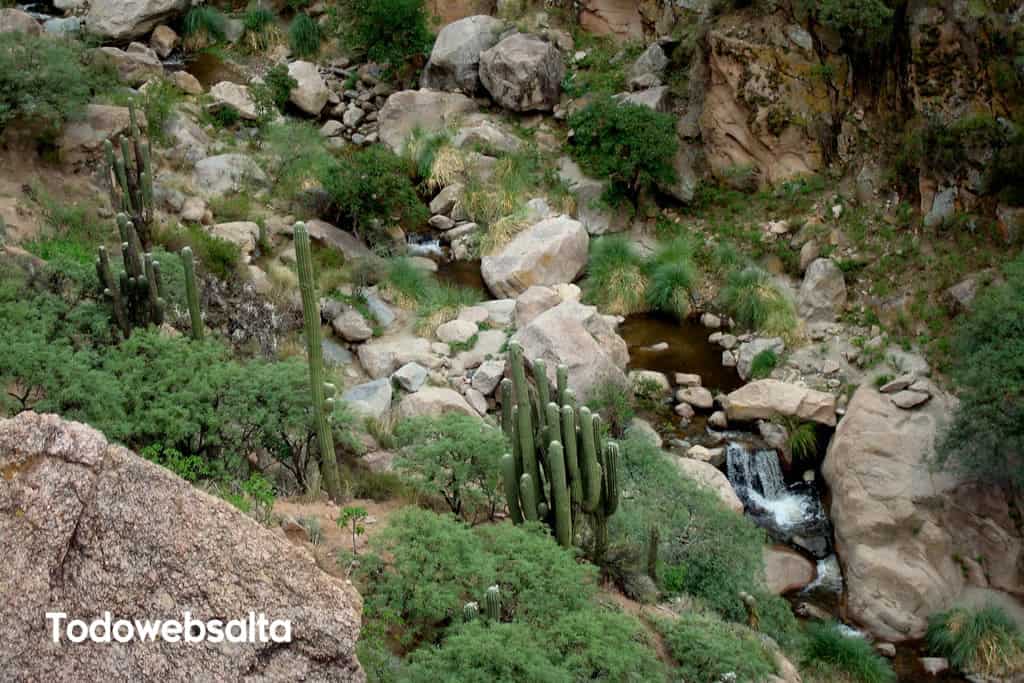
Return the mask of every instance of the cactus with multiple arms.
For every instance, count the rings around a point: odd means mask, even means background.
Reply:
[[[618,446],[603,439],[600,418],[586,408],[577,408],[572,391],[567,388],[567,369],[561,365],[556,369],[557,384],[553,389],[548,379],[546,366],[539,360],[533,363],[535,390],[529,385],[521,346],[514,341],[509,347],[512,380],[503,380],[500,390],[502,402],[502,424],[513,446],[512,453],[506,454],[501,462],[504,485],[511,518],[515,522],[540,520],[548,524],[561,545],[568,546],[574,543],[583,513],[587,513],[593,537],[593,553],[598,557],[603,555],[607,542],[607,518],[616,512],[618,504]]]
[[[143,140],[137,122],[134,106],[129,107],[130,120],[129,133],[120,137],[119,150],[115,150],[114,145],[110,140],[104,141],[104,150],[111,187],[111,195],[115,208],[129,215],[137,231],[143,248],[149,248],[152,236],[150,229],[154,218],[154,207],[153,176],[149,143]]]
[[[294,239],[301,297],[303,304],[303,312],[314,416],[320,449],[320,467],[329,497],[337,502],[342,500],[342,490],[334,447],[330,417],[334,403],[334,387],[324,381],[322,349],[321,344],[321,319],[312,266],[310,239],[305,225],[301,222],[294,225]]]
[[[105,248],[99,247],[96,262],[97,275],[105,296],[111,301],[116,325],[124,338],[129,337],[134,326],[159,325],[164,321],[165,297],[159,264],[151,254],[143,252],[140,240],[133,224],[124,214],[118,214],[117,221],[122,243],[122,254],[124,269],[115,279],[111,266],[110,259]]]

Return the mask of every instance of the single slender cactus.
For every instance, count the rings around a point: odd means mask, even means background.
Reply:
[[[333,399],[328,400],[327,392],[333,393],[333,386],[326,384],[323,379],[323,363],[321,341],[321,319],[312,266],[310,239],[305,225],[301,222],[294,225],[294,238],[305,329],[313,408],[320,450],[320,468],[328,494],[335,502],[342,502],[342,490],[334,446],[329,409],[333,404]]]
[[[129,215],[139,233],[142,248],[149,249],[152,239],[152,226],[154,218],[154,194],[150,144],[143,139],[139,129],[134,105],[129,105],[130,122],[128,134],[121,136],[118,142],[119,155],[115,154],[114,143],[108,139],[104,143],[104,153],[111,190],[111,197],[114,207]]]
[[[204,328],[200,306],[197,280],[192,249],[186,246],[181,251],[181,257],[184,269],[187,304],[190,316],[192,337],[196,340],[202,340],[204,336]]]
[[[554,441],[549,446],[550,473],[552,497],[555,514],[555,536],[560,545],[568,547],[573,544],[573,530],[569,487],[567,483],[563,450],[561,443]]]
[[[519,493],[519,476],[517,472],[515,457],[510,453],[506,453],[501,459],[501,466],[503,479],[503,483],[507,498],[510,515],[515,524],[520,524],[524,521]]]
[[[498,585],[492,585],[487,590],[485,594],[485,610],[487,618],[491,621],[496,622],[500,621],[501,616],[500,589]]]
[[[657,566],[659,551],[660,537],[660,533],[657,526],[651,525],[649,535],[647,553],[647,573],[650,578],[657,583],[658,579],[657,572]]]
[[[522,509],[522,514],[527,521],[537,521],[540,517],[540,507],[536,501],[535,492],[535,486],[530,475],[527,472],[521,475],[519,482],[519,493]]]

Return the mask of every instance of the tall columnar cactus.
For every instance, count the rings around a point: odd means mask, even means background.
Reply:
[[[108,169],[112,200],[115,208],[129,215],[138,233],[143,248],[149,248],[152,239],[151,228],[154,216],[154,206],[153,175],[151,163],[151,151],[149,143],[143,139],[139,129],[134,105],[129,106],[130,121],[128,134],[120,136],[117,151],[111,139],[104,142],[104,151]]]
[[[198,341],[204,337],[204,329],[199,299],[199,294],[192,249],[186,246],[181,251],[181,257],[184,269],[186,294],[187,303],[190,316],[192,338]]]
[[[154,259],[152,254],[143,252],[141,243],[133,223],[123,214],[118,214],[117,222],[122,245],[123,270],[115,279],[109,257],[105,248],[99,247],[96,262],[97,275],[105,296],[111,301],[116,325],[124,338],[128,338],[135,326],[161,325],[164,319],[165,297],[159,262]]]
[[[551,387],[545,364],[539,360],[532,363],[533,384],[530,384],[521,346],[514,341],[509,347],[511,379],[504,379],[499,390],[502,403],[502,425],[512,444],[512,451],[501,459],[504,486],[511,517],[515,523],[540,520],[551,527],[558,542],[564,546],[572,545],[578,537],[584,512],[588,518],[594,556],[601,557],[607,545],[607,518],[616,512],[618,504],[618,446],[604,440],[600,418],[585,407],[578,408],[572,391],[568,389],[568,371],[563,365],[556,369],[556,386]]]
[[[313,407],[320,450],[320,467],[328,495],[337,502],[341,501],[342,493],[330,422],[330,416],[333,411],[334,386],[324,381],[321,335],[321,319],[312,266],[310,239],[305,225],[301,222],[294,225],[294,241],[301,296],[303,304],[303,313]]]

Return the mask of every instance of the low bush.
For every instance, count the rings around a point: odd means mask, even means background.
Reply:
[[[763,379],[769,377],[778,364],[778,358],[774,351],[770,349],[765,349],[754,356],[751,363],[750,375],[754,379]]]
[[[1024,452],[1024,350],[1024,257],[1019,257],[1004,268],[1005,282],[982,291],[975,301],[972,312],[960,322],[952,343],[952,376],[956,383],[960,400],[951,423],[938,444],[935,466],[954,468],[969,477],[1019,489],[1024,486],[1024,469],[1020,465]]]
[[[574,133],[570,150],[574,158],[589,175],[610,180],[609,199],[624,198],[636,199],[642,191],[649,190],[660,184],[671,185],[676,181],[674,162],[678,141],[672,117],[643,106],[621,102],[609,97],[602,97],[572,115],[568,121]]]
[[[634,248],[632,243],[628,238],[621,236],[607,236],[592,242],[583,288],[588,302],[596,305],[604,312],[616,315],[628,315],[646,310],[645,293],[647,289],[647,279],[644,273],[644,261]]]
[[[480,301],[481,293],[473,289],[438,282],[434,276],[417,267],[406,258],[395,258],[386,263],[383,286],[392,292],[403,306],[415,309],[417,313],[416,332],[422,335],[431,335],[438,326],[455,318],[462,307],[474,305]]]
[[[591,410],[601,415],[609,429],[613,437],[619,437],[623,435],[635,415],[635,408],[631,388],[617,381],[606,380],[599,383],[587,404]]]
[[[757,634],[742,626],[724,622],[716,615],[695,611],[683,613],[677,620],[662,622],[659,626],[670,652],[679,665],[678,673],[681,679],[691,683],[717,683],[725,678],[726,674],[733,673],[736,680],[745,681],[763,680],[776,672],[772,656]]]
[[[300,12],[293,17],[288,29],[288,36],[289,46],[292,54],[301,58],[308,58],[315,57],[320,51],[321,38],[319,26],[314,19],[304,12]]]
[[[855,683],[891,683],[896,681],[896,675],[886,659],[875,652],[871,644],[865,638],[844,634],[835,623],[825,622],[811,623],[806,629],[801,655],[801,666],[826,680],[848,680]]]
[[[1014,621],[999,607],[989,606],[976,611],[958,608],[935,614],[930,617],[926,637],[929,650],[938,656],[945,657],[959,671],[994,678],[1011,678],[1024,671],[1024,635]]]
[[[786,339],[790,339],[797,334],[798,322],[794,304],[772,281],[770,275],[763,270],[754,266],[742,266],[733,270],[727,275],[725,283],[719,295],[721,304],[741,326],[768,336],[780,336]]]
[[[263,78],[263,83],[255,84],[250,88],[251,95],[256,107],[259,120],[265,124],[277,118],[278,114],[282,113],[290,98],[290,93],[298,84],[296,80],[290,76],[287,65],[283,64],[276,64],[267,71]]]
[[[171,142],[164,130],[165,126],[173,115],[177,106],[183,99],[182,93],[171,81],[162,78],[149,82],[142,95],[141,105],[146,121],[146,133],[149,139],[158,145],[167,146]]]
[[[682,320],[691,312],[691,290],[696,286],[697,274],[693,259],[694,249],[690,240],[684,237],[677,237],[658,246],[646,265],[648,280],[646,299],[651,309],[674,315]]]
[[[227,19],[221,11],[214,7],[207,5],[198,5],[190,9],[185,15],[182,26],[182,32],[184,37],[183,44],[186,50],[191,51],[199,50],[225,40],[227,31]]]
[[[389,64],[394,68],[401,66],[406,60],[417,55],[424,55],[429,52],[432,40],[428,22],[428,12],[424,0],[351,0],[338,22],[346,43],[356,50],[364,53],[369,60]]]
[[[411,476],[412,483],[420,493],[429,496],[441,495],[453,514],[467,521],[474,522],[483,517],[492,519],[503,499],[499,491],[499,458],[510,449],[504,432],[488,425],[477,418],[458,414],[451,414],[440,418],[420,417],[409,419],[398,424],[394,434],[402,450],[395,467]]]
[[[405,228],[418,227],[426,222],[429,213],[417,194],[411,178],[413,171],[410,161],[399,157],[383,146],[375,145],[348,153],[334,163],[326,164],[320,171],[320,181],[332,201],[329,213],[337,223],[351,228],[372,246],[384,243],[388,226],[395,224]]]
[[[88,65],[83,51],[76,41],[64,41],[16,32],[0,33],[0,132],[13,121],[20,119],[44,137],[53,137],[65,121],[79,116],[94,94],[114,88],[117,76],[110,71]]]

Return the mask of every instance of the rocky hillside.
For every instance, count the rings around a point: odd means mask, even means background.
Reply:
[[[1024,417],[1020,357],[1024,320],[1024,8],[1002,0],[579,0],[575,2],[366,0],[239,5],[91,0],[0,8],[0,384],[0,458],[16,552],[9,579],[33,605],[60,598],[91,614],[108,594],[125,615],[254,604],[291,613],[302,634],[290,647],[222,656],[199,648],[184,668],[220,677],[359,678],[354,652],[359,599],[265,527],[285,527],[336,574],[351,577],[367,601],[359,657],[370,680],[468,680],[467,665],[495,680],[916,680],[973,675],[1005,680],[1024,671],[1020,455]],[[87,648],[81,658],[39,656],[39,624],[28,621],[9,654],[21,672],[166,673],[169,652],[139,649],[129,665]],[[1000,635],[1000,657],[971,657],[956,624],[967,617]],[[38,492],[71,504],[54,541],[32,514]],[[176,585],[203,574],[249,578],[223,595]],[[250,514],[253,522],[105,439],[119,443]],[[582,588],[577,600],[530,581],[553,572]],[[324,550],[321,516],[352,539]],[[531,547],[535,571],[518,570],[512,549]],[[617,660],[605,659],[607,638],[631,643]],[[505,639],[533,655],[504,660]],[[106,480],[123,477],[110,501],[101,501]],[[122,559],[91,567],[103,546]]]

